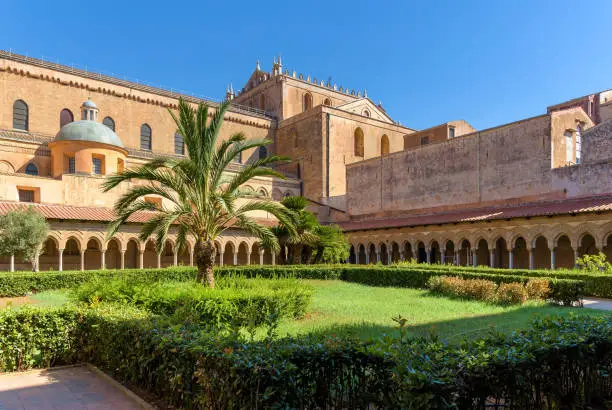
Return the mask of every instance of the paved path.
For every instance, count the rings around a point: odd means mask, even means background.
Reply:
[[[146,408],[152,408],[119,384],[97,370],[84,366],[63,367],[52,369],[0,374],[0,410],[52,410],[106,410],[117,409],[134,410]]]
[[[611,299],[607,299],[595,298],[590,297],[588,298],[584,298],[583,302],[585,308],[589,308],[610,311],[612,311],[612,301]]]

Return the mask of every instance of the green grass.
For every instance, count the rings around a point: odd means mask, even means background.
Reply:
[[[67,303],[70,299],[69,290],[50,290],[34,294],[29,297],[31,303],[39,306],[43,306],[52,307],[61,306]]]
[[[530,302],[524,305],[504,307],[477,301],[468,301],[430,295],[428,291],[415,289],[371,287],[339,281],[327,281],[307,280],[315,289],[313,300],[307,315],[303,320],[283,321],[278,331],[280,336],[312,333],[317,334],[353,335],[365,339],[377,338],[384,334],[399,334],[391,318],[400,315],[407,319],[408,334],[414,336],[425,336],[433,332],[450,341],[457,341],[465,337],[473,338],[494,329],[504,332],[527,327],[536,316],[551,315],[568,315],[572,312],[583,315],[591,315],[612,314],[590,309],[560,307],[542,303]]]

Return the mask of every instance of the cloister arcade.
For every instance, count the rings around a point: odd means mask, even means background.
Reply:
[[[585,255],[604,253],[608,261],[612,263],[612,223],[609,218],[594,221],[592,217],[587,223],[557,223],[511,226],[506,222],[480,229],[471,224],[465,226],[463,230],[456,224],[451,225],[451,230],[446,231],[443,226],[432,227],[431,231],[407,228],[353,232],[347,233],[351,244],[349,262],[353,264],[366,264],[377,263],[388,264],[412,259],[421,263],[453,264],[463,266],[487,266],[497,268],[522,269],[540,269],[573,268],[577,259]]]
[[[177,249],[175,235],[169,235],[162,252],[158,254],[153,238],[143,243],[138,237],[137,233],[121,233],[107,241],[104,235],[98,232],[76,231],[52,231],[44,242],[38,261],[39,270],[84,270],[107,269],[160,268],[171,266],[194,266],[194,244],[190,241],[187,248],[180,254]],[[254,238],[228,235],[220,238],[215,242],[217,253],[215,260],[216,265],[229,265],[264,264],[275,265],[276,255],[263,248]],[[0,257],[0,271],[31,270],[33,266],[18,255],[14,257]]]

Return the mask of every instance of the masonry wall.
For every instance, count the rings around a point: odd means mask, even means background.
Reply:
[[[96,80],[37,66],[4,59],[0,59],[0,129],[12,129],[13,113],[13,103],[20,98],[28,104],[29,112],[29,131],[54,136],[60,129],[60,110],[67,108],[72,112],[75,121],[81,119],[80,106],[90,97],[99,108],[99,122],[109,115],[115,122],[115,130],[127,148],[139,150],[140,146],[140,126],[145,123],[152,128],[152,151],[158,153],[174,153],[174,136],[176,129],[174,122],[168,111],[168,107],[174,108],[178,102],[178,98],[171,98],[154,93]],[[251,116],[236,112],[228,112],[220,135],[223,139],[237,132],[243,132],[247,138],[273,138],[274,121],[263,117]],[[243,160],[256,157],[258,152],[254,149],[244,154]]]
[[[432,208],[448,210],[469,204],[473,206],[565,197],[563,190],[552,185],[551,154],[551,143],[561,138],[567,124],[576,123],[576,119],[584,121],[586,116],[582,110],[570,110],[532,118],[460,137],[444,142],[397,153],[384,157],[348,165],[347,170],[348,213],[353,216],[370,214],[379,215],[408,212]]]

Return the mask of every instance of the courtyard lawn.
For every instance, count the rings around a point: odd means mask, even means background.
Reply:
[[[15,297],[4,297],[0,298],[0,310],[9,307],[16,307],[24,305],[33,305],[49,307],[54,307],[63,305],[69,301],[69,290],[49,290],[27,296]]]
[[[612,316],[612,312],[604,312],[591,309],[559,307],[542,303],[530,302],[521,306],[510,306],[506,307],[475,301],[460,300],[431,295],[428,291],[415,289],[372,287],[339,281],[329,281],[307,280],[315,289],[312,303],[305,318],[299,320],[282,322],[278,330],[279,336],[305,334],[352,335],[364,339],[377,338],[384,334],[399,334],[391,318],[400,315],[407,319],[408,334],[412,336],[425,336],[434,333],[450,341],[457,341],[465,337],[473,338],[494,329],[504,332],[527,327],[535,317],[549,315],[568,315],[573,313],[581,315],[608,315]]]

